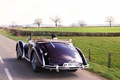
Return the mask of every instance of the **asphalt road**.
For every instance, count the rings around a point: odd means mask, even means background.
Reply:
[[[54,71],[44,70],[38,73],[35,73],[32,71],[31,64],[24,59],[20,60],[18,60],[16,59],[16,55],[15,48],[16,42],[1,35],[0,36],[0,80],[108,80],[104,78],[92,73],[85,70],[82,70],[80,69],[76,72],[61,71],[59,72]]]

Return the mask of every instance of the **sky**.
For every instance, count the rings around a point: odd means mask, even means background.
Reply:
[[[19,25],[24,24],[33,24],[35,19],[38,18],[42,19],[43,20],[43,24],[54,24],[52,20],[49,18],[55,18],[57,15],[61,20],[61,24],[64,25],[77,24],[79,20],[82,20],[86,22],[86,24],[108,24],[104,21],[106,21],[106,17],[111,16],[115,17],[114,18],[114,24],[120,24],[120,9],[119,11],[120,5],[120,0],[0,0],[0,25],[11,24],[14,22]]]

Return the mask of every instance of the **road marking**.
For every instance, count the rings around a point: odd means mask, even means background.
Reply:
[[[4,62],[1,56],[0,57],[0,62],[3,63],[4,63]]]
[[[9,70],[6,68],[4,68],[5,71],[9,80],[13,80],[12,76],[10,74]]]

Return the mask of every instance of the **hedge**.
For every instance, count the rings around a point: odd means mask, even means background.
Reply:
[[[53,33],[57,34],[59,36],[106,36],[110,37],[108,36],[112,37],[113,35],[113,37],[118,36],[120,36],[120,32],[116,33],[109,33],[111,32],[107,33],[102,33],[98,32],[94,33],[84,32],[63,32],[49,31],[25,31],[13,29],[7,28],[4,29],[8,31],[11,33],[15,36],[29,36],[31,32],[32,34],[33,32],[33,36],[49,36]]]

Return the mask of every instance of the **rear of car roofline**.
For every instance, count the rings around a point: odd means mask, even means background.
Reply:
[[[41,38],[36,41],[37,43],[41,42],[39,43],[44,42],[55,42],[68,43],[72,43],[72,40],[71,39],[67,40],[68,39],[64,40],[52,39],[47,39]]]

